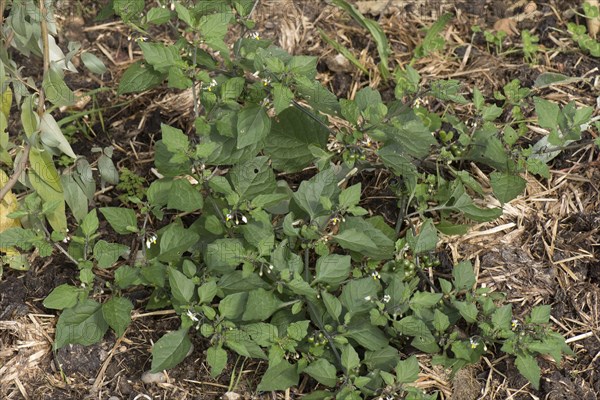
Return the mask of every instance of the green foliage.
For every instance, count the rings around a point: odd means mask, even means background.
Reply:
[[[189,355],[192,335],[200,335],[208,340],[207,363],[214,378],[225,369],[230,353],[265,360],[267,367],[257,391],[284,390],[299,383],[304,373],[324,386],[310,398],[355,399],[381,395],[410,398],[433,398],[410,386],[419,376],[417,357],[403,357],[409,347],[433,355],[434,361],[454,371],[479,360],[493,345],[514,356],[517,369],[536,386],[541,376],[535,356],[549,353],[558,363],[563,353],[571,353],[563,338],[549,329],[549,307],[537,307],[523,323],[516,322],[503,294],[478,287],[471,262],[455,264],[450,278],[431,281],[424,272],[441,264],[436,254],[439,233],[454,234],[466,232],[465,221],[490,221],[501,215],[502,209],[480,206],[488,191],[464,168],[464,161],[475,162],[489,172],[491,189],[499,203],[509,202],[522,192],[526,181],[519,175],[528,169],[543,176],[548,171],[542,148],[521,149],[517,144],[526,122],[519,104],[529,100],[530,91],[513,80],[489,100],[476,88],[470,96],[457,80],[438,80],[423,84],[415,68],[388,71],[388,43],[380,27],[344,1],[334,1],[374,36],[379,52],[382,76],[391,78],[396,99],[385,103],[376,88],[362,88],[353,99],[339,99],[316,80],[316,57],[294,56],[253,34],[238,38],[231,49],[223,40],[234,23],[252,30],[251,1],[216,1],[187,5],[177,1],[172,11],[154,7],[140,17],[145,2],[114,1],[113,11],[138,31],[174,22],[185,31],[172,46],[138,40],[144,59],[131,65],[121,78],[118,94],[146,91],[165,83],[170,87],[193,90],[202,107],[197,107],[193,134],[164,124],[155,147],[155,167],[163,177],[148,185],[128,169],[116,175],[111,148],[97,149],[100,178],[126,192],[130,207],[104,207],[88,212],[88,201],[94,197],[95,185],[90,162],[80,158],[61,175],[51,156],[61,153],[74,157],[70,144],[49,112],[35,114],[33,95],[23,96],[21,116],[26,137],[33,143],[27,183],[34,189],[14,216],[27,217],[28,227],[12,227],[0,232],[0,243],[28,251],[35,247],[43,258],[70,238],[66,254],[78,267],[81,286],[60,285],[44,300],[45,307],[61,310],[54,348],[72,343],[91,344],[100,341],[109,328],[121,336],[130,324],[133,305],[124,291],[140,284],[153,290],[146,309],[173,308],[182,322],[179,330],[165,334],[152,348],[152,372],[172,368]],[[556,147],[581,138],[581,125],[589,120],[592,111],[569,104],[563,107],[539,98],[533,98],[539,126],[549,131],[548,144]],[[392,188],[400,217],[393,227],[380,215],[370,215],[364,194],[369,181],[364,174],[394,175]],[[446,14],[429,31],[414,57],[423,57],[444,45],[440,33],[452,17]],[[50,103],[69,104],[72,93],[57,70],[46,77]],[[110,297],[102,304],[92,299],[98,270],[114,268],[114,280],[105,284]],[[10,23],[23,50],[38,42],[19,36],[27,22],[14,6]],[[475,121],[462,121],[454,114],[454,105],[474,103]],[[448,105],[442,114],[429,111],[420,100],[424,95]],[[103,221],[130,246],[111,242],[100,228]],[[66,204],[77,222],[67,240]],[[95,74],[103,70],[89,55],[86,63]],[[328,121],[329,115],[345,121],[335,129]],[[131,262],[117,266],[124,256]]]

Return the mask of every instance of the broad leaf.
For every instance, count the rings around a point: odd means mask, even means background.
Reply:
[[[51,293],[45,298],[43,302],[43,306],[49,309],[56,309],[61,310],[75,306],[77,303],[78,298],[81,291],[80,289],[74,286],[66,284],[62,284],[53,289]]]
[[[99,208],[100,211],[115,231],[120,234],[128,234],[138,231],[136,214],[134,210],[128,208],[108,207]]]
[[[282,361],[275,365],[270,365],[266,372],[264,374],[257,388],[258,391],[266,391],[285,390],[298,384],[299,379],[299,375],[295,366],[286,361]]]
[[[177,331],[168,333],[161,337],[154,345],[152,349],[152,357],[151,372],[159,372],[173,367],[180,363],[187,355],[191,348],[192,344],[188,336],[187,329],[180,329]]]
[[[113,296],[107,302],[102,305],[102,314],[105,320],[114,331],[117,337],[122,336],[131,321],[131,312],[133,309],[133,305],[129,299],[123,297]]]
[[[240,149],[252,145],[256,145],[266,138],[271,128],[271,121],[264,108],[258,105],[250,105],[240,111],[238,115],[237,124],[237,148]]]
[[[323,358],[320,358],[315,361],[305,368],[303,372],[307,374],[320,383],[326,386],[330,387],[334,387],[337,383],[336,372],[336,368],[330,362]]]
[[[91,300],[87,299],[72,308],[65,309],[60,316],[57,322],[54,349],[59,349],[68,344],[80,344],[85,346],[94,344],[100,341],[108,329],[108,325],[102,315],[101,304]]]

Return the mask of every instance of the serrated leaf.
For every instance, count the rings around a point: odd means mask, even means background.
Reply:
[[[334,173],[331,169],[328,169],[319,173],[309,180],[302,182],[293,196],[296,203],[310,216],[311,220],[319,216],[328,211],[322,202],[322,198],[330,198],[339,191]]]
[[[218,239],[208,245],[204,255],[206,264],[209,271],[216,271],[233,270],[242,262],[245,252],[242,242],[236,239]]]
[[[453,282],[456,289],[461,290],[467,290],[472,289],[476,281],[476,278],[470,261],[464,261],[454,266],[452,273],[453,278]]]
[[[169,21],[171,17],[171,12],[169,9],[160,7],[152,7],[148,12],[146,16],[146,22],[150,24],[160,25],[165,23]]]
[[[167,73],[170,68],[176,68],[182,66],[183,62],[179,53],[179,50],[177,46],[168,46],[161,43],[144,42],[140,40],[139,45],[142,50],[144,56],[144,60],[153,67],[154,70],[160,73]]]
[[[154,345],[152,349],[152,357],[151,372],[159,372],[173,367],[180,363],[187,355],[192,345],[187,333],[187,329],[180,329],[177,331],[168,333],[162,336]]]
[[[498,329],[507,330],[511,329],[511,323],[513,315],[512,312],[512,304],[506,304],[494,311],[491,318],[493,326]]]
[[[526,354],[522,354],[516,356],[515,364],[520,374],[524,376],[532,385],[536,390],[539,390],[539,386],[541,375],[541,371],[539,366],[535,358],[530,355]]]
[[[133,309],[133,305],[128,298],[112,296],[107,302],[102,305],[102,314],[105,320],[114,331],[117,337],[122,336],[131,321],[131,312]]]

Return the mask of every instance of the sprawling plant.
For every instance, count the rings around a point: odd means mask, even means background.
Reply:
[[[306,399],[359,399],[369,395],[432,399],[410,385],[418,376],[417,352],[433,354],[433,361],[455,371],[493,350],[515,355],[517,368],[537,388],[541,374],[535,356],[549,353],[558,363],[563,353],[571,353],[563,338],[549,329],[549,306],[535,307],[524,321],[516,319],[503,294],[478,287],[471,263],[465,261],[452,267],[451,278],[432,281],[425,272],[441,266],[436,251],[438,235],[466,233],[467,221],[490,221],[501,215],[501,207],[488,206],[492,194],[500,205],[518,196],[525,187],[522,171],[547,175],[548,147],[554,152],[568,140],[578,140],[591,108],[563,107],[535,98],[540,125],[551,132],[546,142],[525,150],[516,145],[526,126],[520,105],[530,100],[531,91],[511,81],[492,104],[475,88],[469,101],[457,80],[438,80],[425,85],[416,70],[409,66],[390,75],[397,99],[385,103],[378,91],[367,86],[352,99],[339,99],[316,80],[317,57],[292,55],[252,32],[254,0],[175,2],[146,10],[143,0],[113,1],[114,12],[134,29],[144,58],[130,66],[121,78],[118,94],[144,91],[161,85],[190,92],[193,98],[194,126],[188,131],[162,124],[162,138],[155,145],[155,166],[163,177],[128,199],[129,208],[107,207],[98,210],[116,233],[134,238],[131,247],[103,240],[97,211],[67,202],[77,220],[66,254],[79,266],[81,286],[60,285],[43,301],[46,307],[62,310],[57,327],[55,349],[70,343],[91,344],[100,341],[109,327],[121,336],[129,324],[133,306],[125,291],[141,284],[154,289],[146,309],[173,308],[182,318],[179,330],[165,334],[152,348],[152,371],[172,368],[185,358],[191,347],[190,335],[202,335],[210,344],[205,357],[215,378],[225,369],[231,353],[265,360],[268,364],[257,391],[283,390],[298,384],[301,374],[308,374],[321,388]],[[60,176],[43,144],[32,146],[30,165],[38,161],[63,184],[64,196],[47,197],[48,187],[38,188],[12,216],[39,223],[11,228],[0,234],[4,247],[37,248],[46,255],[66,231],[64,184],[74,173],[86,174],[90,165],[81,158]],[[387,176],[397,212],[395,225],[371,211],[365,201],[371,176]],[[36,99],[32,96],[23,101],[26,131],[37,132],[50,122],[50,114],[29,112]],[[491,192],[462,168],[466,161],[476,162],[489,172]],[[150,40],[155,26],[170,25],[179,35],[173,44]],[[462,121],[453,112],[454,105],[472,102],[478,114],[472,121]],[[437,33],[450,19],[446,15],[417,57],[443,46]],[[376,26],[343,1],[336,1],[374,33]],[[42,130],[42,142],[74,157],[66,141],[43,141],[49,134]],[[423,106],[424,98],[447,106],[441,116]],[[116,267],[113,282],[101,281],[94,271]],[[102,304],[92,296],[97,283],[111,296]],[[228,33],[238,34],[232,47],[224,39]],[[49,221],[53,233],[35,230]],[[386,54],[387,42],[378,39],[380,54]],[[109,149],[100,156],[110,159]]]

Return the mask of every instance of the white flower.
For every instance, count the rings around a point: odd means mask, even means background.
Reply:
[[[268,267],[271,272],[274,268],[275,267],[271,264],[270,263]]]
[[[470,339],[470,345],[472,349],[474,349],[479,345],[479,341],[476,338],[472,337]]]
[[[366,301],[370,301],[371,300],[371,296],[367,296],[363,299]]]
[[[263,83],[263,86],[268,86],[271,82],[272,81],[268,78],[264,78],[260,81]]]
[[[387,295],[384,295],[383,299],[382,299],[384,303],[388,303],[391,299],[391,296],[389,294],[385,294]]]
[[[187,316],[194,322],[198,322],[199,320],[194,312],[192,312],[189,308],[186,313]]]
[[[252,32],[250,35],[250,37],[256,40],[260,40],[260,36],[258,32]]]
[[[371,273],[373,274],[371,274],[373,278],[374,279],[376,280],[381,278],[380,274],[378,273],[380,272],[375,271],[373,272]]]
[[[149,234],[146,239],[145,245],[149,250],[152,244],[156,244],[157,240],[157,236],[154,234]]]

